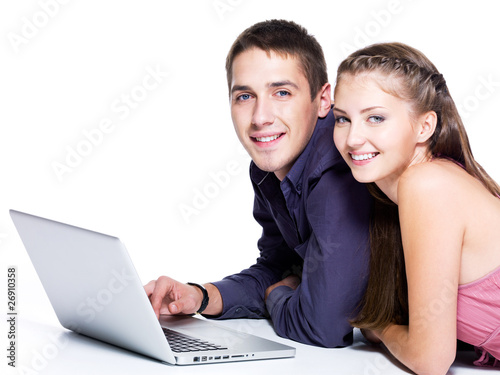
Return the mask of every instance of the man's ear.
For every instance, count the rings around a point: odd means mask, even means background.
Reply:
[[[319,101],[318,118],[322,118],[326,117],[329,112],[331,108],[332,101],[331,92],[331,87],[330,83],[325,83],[318,94],[320,102]]]
[[[419,127],[418,142],[424,143],[434,134],[437,124],[438,119],[437,115],[435,111],[430,111],[420,116],[419,120],[419,124],[420,128]]]

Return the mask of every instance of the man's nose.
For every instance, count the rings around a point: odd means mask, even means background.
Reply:
[[[264,98],[260,98],[256,100],[256,102],[252,117],[252,124],[256,126],[260,126],[273,125],[275,118],[272,103]]]

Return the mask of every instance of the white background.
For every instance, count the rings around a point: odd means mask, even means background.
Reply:
[[[253,194],[248,176],[249,158],[240,147],[230,119],[224,64],[228,49],[238,34],[253,23],[272,18],[295,20],[315,35],[324,48],[332,84],[337,65],[352,50],[378,41],[401,41],[422,50],[444,75],[465,122],[476,158],[496,180],[500,180],[500,167],[497,160],[500,88],[500,51],[498,47],[499,25],[493,1],[419,1],[415,0],[327,1],[211,0],[71,1],[3,1],[0,6],[0,263],[0,301],[6,301],[5,281],[8,266],[18,267],[19,311],[53,314],[8,214],[9,207],[121,237],[126,245],[144,283],[165,273],[182,281],[204,282],[217,280],[251,265],[258,255],[256,244],[260,231],[252,217]],[[66,164],[69,152],[79,148],[85,155],[73,162],[72,170],[58,177],[53,163]],[[112,129],[90,148],[84,132],[93,132],[104,121],[109,121]],[[120,111],[125,95],[133,99],[128,112]],[[221,176],[230,169],[231,175],[217,184],[213,176]],[[157,82],[147,78],[152,70],[157,71]],[[180,213],[189,207],[191,215]],[[147,88],[141,87],[146,78]]]

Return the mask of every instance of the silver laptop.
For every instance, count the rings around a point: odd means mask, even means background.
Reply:
[[[10,209],[10,214],[58,318],[62,326],[75,332],[133,351],[169,364],[188,365],[291,357],[295,356],[295,348],[245,333],[223,327],[205,319],[188,316],[161,316],[158,322],[140,279],[123,244],[118,238],[16,211]]]

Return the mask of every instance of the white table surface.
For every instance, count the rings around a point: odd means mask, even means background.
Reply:
[[[266,320],[231,320],[216,322],[223,325],[294,346],[297,350],[295,358],[232,363],[210,364],[187,366],[178,366],[166,365],[143,356],[74,333],[61,327],[54,315],[46,314],[38,316],[36,311],[24,311],[18,315],[17,333],[18,331],[16,370],[8,366],[6,356],[2,355],[2,368],[7,369],[3,374],[126,374],[304,374],[341,374],[372,375],[406,374],[411,373],[398,363],[381,347],[367,344],[358,330],[355,331],[355,341],[353,346],[340,349],[326,349],[301,344],[278,337],[275,333],[270,322]],[[484,369],[475,368],[472,364],[473,352],[459,352],[456,360],[448,374],[476,374]]]

